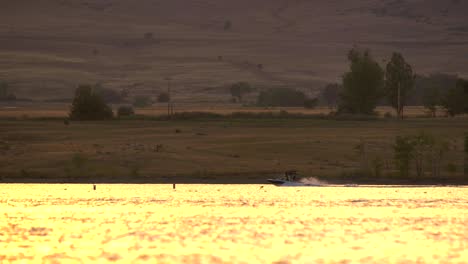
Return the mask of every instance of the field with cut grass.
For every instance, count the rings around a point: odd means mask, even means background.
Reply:
[[[467,118],[409,119],[403,121],[380,119],[376,121],[346,121],[286,118],[281,119],[261,118],[196,119],[190,120],[154,121],[146,120],[116,120],[104,122],[72,122],[67,126],[60,120],[41,121],[37,120],[0,120],[0,174],[2,181],[9,182],[19,181],[40,182],[56,181],[81,182],[238,182],[263,183],[266,178],[276,176],[287,170],[296,169],[305,177],[318,177],[331,181],[386,183],[400,182],[444,182],[448,179],[452,182],[467,182],[463,175],[463,134],[468,131]],[[431,179],[429,172],[423,180],[413,177],[407,181],[396,176],[392,146],[397,135],[414,135],[420,131],[430,133],[449,142],[450,150],[444,155],[441,179]],[[360,140],[365,140],[370,163],[376,157],[383,161],[382,175],[378,178],[353,173],[360,167],[360,158],[355,149]]]
[[[270,107],[242,106],[238,104],[224,104],[220,103],[216,104],[212,103],[205,104],[201,103],[196,104],[180,103],[174,102],[174,113],[193,112],[202,112],[213,113],[223,115],[229,115],[235,113],[277,113],[284,111],[293,114],[316,115],[327,115],[336,110],[325,107],[319,107],[312,109],[308,109],[301,107]],[[71,103],[51,103],[29,102],[22,102],[18,103],[8,103],[0,104],[0,119],[9,119],[66,118],[69,114]],[[161,116],[167,114],[167,104],[163,103],[159,103],[152,106],[143,108],[135,108],[135,114],[147,116]],[[405,116],[410,117],[429,117],[428,110],[421,106],[409,106],[405,108]],[[388,106],[381,106],[376,108],[376,113],[380,116],[389,115],[396,116],[395,109]],[[446,116],[446,111],[440,108],[436,114],[440,117]],[[120,105],[112,105],[115,114]]]

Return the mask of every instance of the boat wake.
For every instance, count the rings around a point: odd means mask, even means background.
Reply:
[[[303,178],[299,181],[302,183],[308,185],[317,185],[319,186],[328,185],[329,183],[325,181],[320,180],[314,177],[309,177],[307,178]]]

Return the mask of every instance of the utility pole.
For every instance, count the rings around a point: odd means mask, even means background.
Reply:
[[[397,101],[397,114],[399,119],[402,119],[401,110],[401,83],[399,80],[398,84],[398,88],[397,95],[398,96]]]

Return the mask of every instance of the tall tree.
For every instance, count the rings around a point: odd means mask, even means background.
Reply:
[[[386,95],[392,107],[396,109],[399,118],[403,118],[403,112],[409,92],[413,88],[415,79],[411,65],[408,64],[400,53],[393,53],[392,57],[390,61],[386,67],[386,72],[385,89]]]
[[[74,99],[72,104],[71,109],[69,116],[71,120],[98,120],[109,119],[113,117],[113,113],[111,108],[107,105],[101,95],[96,91],[95,86],[85,85],[80,85],[76,90]]]
[[[343,78],[343,89],[339,106],[339,112],[342,112],[356,114],[372,114],[378,102],[382,95],[382,88],[384,84],[384,73],[381,67],[373,58],[368,50],[362,52],[354,48],[348,53],[348,59],[350,62],[350,71],[345,74]]]

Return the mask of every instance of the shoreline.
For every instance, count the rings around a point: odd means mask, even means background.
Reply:
[[[213,179],[213,177],[207,178],[195,178],[180,176],[176,177],[158,177],[149,179],[143,177],[134,179],[124,178],[116,178],[110,179],[105,177],[96,179],[64,179],[60,178],[40,179],[22,178],[24,179],[4,179],[0,180],[0,184],[214,184],[246,184],[271,185],[266,180],[273,177],[258,178],[246,177],[222,177]],[[391,185],[406,186],[468,186],[468,179],[433,179],[429,178],[423,179],[345,179],[318,178],[316,179],[324,183],[324,186],[329,185],[346,185],[351,184],[385,186]]]

